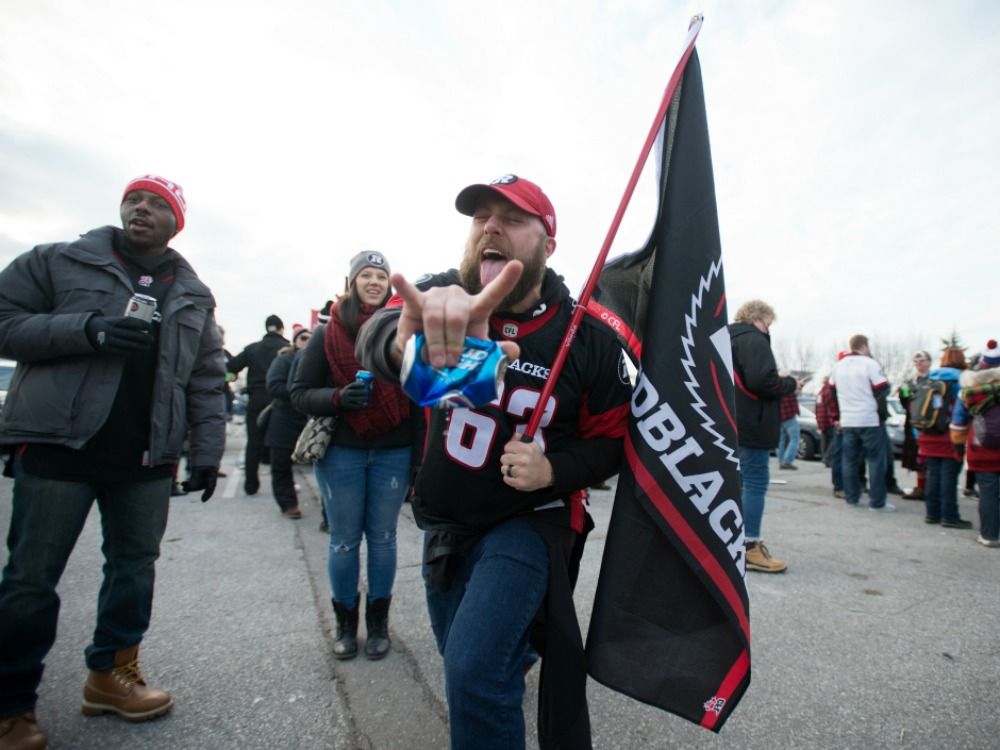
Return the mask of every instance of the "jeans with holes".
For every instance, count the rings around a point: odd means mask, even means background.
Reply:
[[[927,517],[947,522],[954,522],[960,519],[957,497],[957,484],[961,463],[951,458],[944,458],[928,457],[926,461],[926,485],[924,491],[925,508]]]
[[[0,584],[0,718],[34,709],[45,657],[55,640],[60,601],[56,588],[95,499],[101,515],[104,559],[103,579],[98,598],[96,625],[91,644],[85,650],[86,665],[93,671],[110,671],[114,666],[114,653],[139,643],[148,627],[151,614],[156,562],[167,521],[171,484],[170,477],[143,482],[118,482],[96,483],[60,481],[29,475],[16,461],[10,527],[7,540],[9,555]]]
[[[397,567],[397,522],[409,485],[411,448],[362,449],[331,446],[324,456],[315,463],[315,471],[329,525],[329,545],[328,568],[333,598],[350,609],[357,607],[360,572],[360,547],[363,536],[367,545],[367,589],[370,600],[391,596]]]
[[[760,538],[765,499],[770,477],[769,468],[769,450],[739,446],[739,456],[742,490],[742,501],[747,541],[756,541]]]
[[[1000,536],[1000,473],[994,472],[976,472],[976,479],[979,489],[980,534],[983,538],[996,541]]]
[[[540,536],[523,519],[513,519],[499,524],[480,538],[471,549],[458,557],[455,576],[447,593],[426,588],[429,615],[438,648],[443,657],[452,749],[509,750],[525,748],[525,729],[522,705],[525,688],[525,669],[533,654],[528,641],[528,629],[545,596],[548,582],[548,548]]]
[[[859,470],[861,461],[867,460],[868,470],[868,481],[870,498],[869,507],[880,508],[886,504],[886,433],[883,425],[871,427],[843,427],[843,447],[842,474],[846,503],[853,505],[858,504],[861,493],[861,485]]]

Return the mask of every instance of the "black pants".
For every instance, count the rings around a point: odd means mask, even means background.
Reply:
[[[257,420],[260,413],[267,405],[268,401],[259,402],[252,400],[247,405],[246,422],[247,440],[245,448],[245,464],[244,468],[245,484],[247,488],[256,491],[259,485],[258,472],[263,450],[265,450],[263,443],[265,433],[257,425]]]
[[[291,459],[293,448],[270,447],[270,451],[272,492],[279,508],[283,511],[298,505],[293,473],[293,463]]]

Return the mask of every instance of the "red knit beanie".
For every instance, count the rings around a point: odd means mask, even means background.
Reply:
[[[144,175],[129,182],[125,189],[122,200],[131,192],[137,190],[145,190],[153,193],[163,198],[170,206],[176,222],[176,232],[180,232],[184,228],[185,221],[186,203],[181,186],[160,176],[152,175]]]

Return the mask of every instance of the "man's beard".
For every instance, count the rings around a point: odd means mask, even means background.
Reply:
[[[524,300],[531,290],[542,282],[546,269],[546,258],[545,247],[546,237],[541,237],[534,251],[527,260],[522,260],[524,268],[518,281],[510,293],[503,298],[496,308],[496,312],[506,312],[511,310]],[[462,287],[471,294],[478,294],[483,288],[480,273],[481,249],[470,240],[467,245],[459,270],[459,276]]]

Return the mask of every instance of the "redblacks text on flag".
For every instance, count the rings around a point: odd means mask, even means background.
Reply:
[[[638,366],[625,450],[587,641],[588,668],[593,677],[608,686],[718,732],[750,683],[749,605],[745,581],[744,539],[733,401],[732,362],[713,175],[698,54],[692,53],[669,109],[659,141],[659,203],[655,227],[644,249],[607,263],[588,311],[613,327]]]

